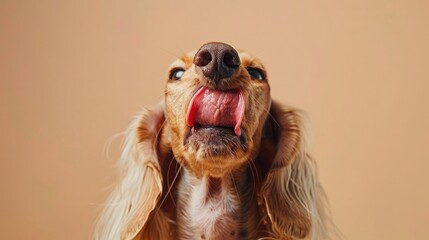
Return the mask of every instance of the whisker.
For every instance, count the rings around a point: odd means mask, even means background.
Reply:
[[[178,59],[182,56],[180,55],[184,55],[185,54],[177,55],[177,54],[172,52],[172,51],[166,49],[162,49],[163,52],[168,54],[168,55],[172,56],[177,59]]]
[[[182,167],[181,164],[178,170],[179,171],[177,171],[172,183],[169,187],[167,191],[167,192],[162,200],[159,205],[157,209],[157,214],[158,212],[161,208],[161,207],[171,192],[172,188],[173,187],[175,182],[176,182],[177,178],[179,175],[181,171]]]
[[[252,169],[252,165],[253,161],[247,161],[247,165],[249,165],[250,169],[250,175],[251,173],[253,187],[251,188],[252,192],[250,201],[253,201],[254,197],[255,196],[257,195],[256,190],[255,174]]]
[[[166,122],[166,120],[165,118],[159,129],[155,137],[155,140],[153,142],[153,146],[151,147],[156,148],[156,144],[158,143],[159,139],[158,139],[161,132]]]
[[[269,117],[273,120],[278,127],[282,127],[280,125],[272,114],[271,115],[270,109],[266,108],[262,109],[267,113]],[[251,98],[260,105],[262,105],[262,104],[257,98],[252,95],[250,95]]]
[[[238,199],[240,203],[241,205],[242,203],[241,198],[239,193],[238,190],[237,186],[235,182],[234,177],[231,171],[229,171],[229,174],[233,183],[234,187],[235,190],[238,197]]]
[[[257,182],[261,182],[259,181],[261,180],[258,172],[257,169],[256,165],[254,161],[250,161],[248,164],[250,165],[252,177],[253,177],[253,185],[255,190],[256,188]]]
[[[170,184],[170,171],[172,164],[173,166],[174,159],[174,155],[170,160],[170,162],[167,171],[167,184]],[[175,200],[174,202],[174,197],[171,191],[169,191],[165,194],[169,194],[171,198],[174,205],[175,206],[177,206]],[[171,185],[168,185],[168,188],[171,189],[174,185],[176,179],[176,175],[175,177],[171,183]],[[175,164],[176,171],[179,172],[181,168],[177,169],[177,165]]]
[[[125,135],[125,131],[124,131],[117,133],[107,139],[106,143],[104,144],[103,151],[104,154],[108,161],[109,160],[110,162],[110,155],[109,151],[112,144],[117,138]],[[121,144],[123,144],[124,139],[123,139]]]

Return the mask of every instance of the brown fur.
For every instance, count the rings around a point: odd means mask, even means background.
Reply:
[[[122,159],[125,173],[124,180],[120,184],[120,188],[110,200],[120,202],[116,210],[111,207],[105,210],[96,238],[113,239],[120,233],[122,239],[255,239],[259,238],[282,239],[329,239],[329,220],[326,215],[324,203],[324,194],[317,180],[315,163],[308,154],[305,131],[302,114],[293,108],[285,107],[271,100],[268,80],[252,79],[245,67],[252,67],[260,69],[266,78],[267,74],[262,62],[244,52],[239,53],[241,64],[238,72],[217,86],[213,86],[192,64],[194,52],[186,55],[172,64],[170,72],[178,67],[186,70],[180,81],[168,79],[165,94],[165,101],[152,111],[144,111],[133,123],[129,129]],[[247,137],[245,146],[221,146],[218,150],[210,144],[211,140],[204,138],[189,142],[185,142],[189,129],[185,121],[187,108],[194,93],[203,86],[221,90],[234,89],[242,89],[245,101],[245,111],[242,126],[243,135]]]

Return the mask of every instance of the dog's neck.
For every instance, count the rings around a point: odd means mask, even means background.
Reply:
[[[215,178],[206,175],[200,178],[197,177],[188,170],[184,170],[181,183],[179,189],[178,203],[182,211],[177,213],[178,229],[179,239],[256,239],[259,219],[257,208],[257,198],[253,179],[249,167],[244,170],[228,174],[221,178]]]

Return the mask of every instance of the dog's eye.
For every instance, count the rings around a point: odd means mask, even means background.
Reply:
[[[261,81],[265,79],[264,75],[261,70],[257,68],[248,67],[246,68],[248,72],[252,79],[254,79],[261,80]]]
[[[185,71],[184,69],[178,68],[180,69],[175,69],[171,72],[170,77],[170,79],[175,80],[180,80],[182,77]]]

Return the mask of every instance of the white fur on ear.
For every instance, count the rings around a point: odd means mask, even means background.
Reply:
[[[160,131],[164,122],[163,107],[161,103],[156,109],[152,110],[146,109],[133,120],[126,132],[126,137],[119,165],[122,176],[119,185],[111,195],[106,206],[101,215],[97,223],[94,235],[94,239],[101,240],[134,239],[137,235],[147,235],[152,227],[161,228],[155,224],[163,221],[156,221],[156,216],[150,227],[145,225],[156,207],[162,193],[162,180],[159,160],[157,153],[157,142]]]

